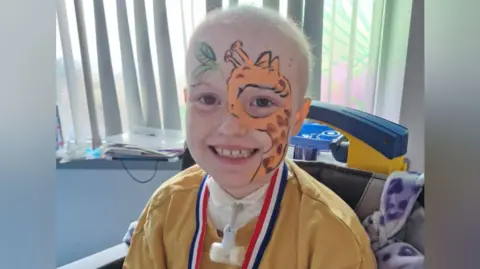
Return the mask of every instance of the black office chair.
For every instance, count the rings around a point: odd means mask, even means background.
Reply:
[[[386,176],[352,169],[316,161],[296,161],[297,164],[316,179],[328,187],[344,200],[356,213],[358,217],[362,220],[379,209],[380,198],[386,178]],[[59,268],[60,269],[83,269],[87,268],[110,269],[121,269],[126,254],[128,250],[128,246],[123,243],[116,246],[90,256]],[[182,170],[196,164],[187,148],[182,159]],[[419,206],[424,206],[423,199],[423,190],[419,200]],[[126,228],[129,224],[125,224]]]

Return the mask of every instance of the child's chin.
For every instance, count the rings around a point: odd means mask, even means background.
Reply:
[[[224,177],[224,179],[219,181],[218,183],[223,186],[230,188],[240,188],[245,186],[249,184],[250,183],[250,179],[248,178],[242,177],[244,178],[238,177]]]
[[[257,184],[252,184],[252,183],[249,178],[225,178],[225,180],[221,180],[217,181],[217,185],[218,184],[231,195],[237,198],[245,197],[246,196],[256,189],[258,188]]]
[[[235,187],[241,187],[249,184],[250,183],[253,176],[254,172],[249,173],[249,169],[243,169],[245,170],[235,171],[227,171],[223,170],[217,171],[218,172],[211,176],[213,176],[213,178],[224,186]]]

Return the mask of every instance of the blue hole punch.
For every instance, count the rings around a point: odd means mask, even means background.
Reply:
[[[326,152],[330,151],[330,143],[342,135],[339,132],[327,126],[315,123],[304,123],[298,135],[291,138],[290,143],[294,148],[293,158],[296,159],[313,161],[316,160],[321,152]]]

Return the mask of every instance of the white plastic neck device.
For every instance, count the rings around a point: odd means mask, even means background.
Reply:
[[[235,225],[236,219],[238,215],[243,209],[243,204],[237,203],[232,205],[232,215],[230,223],[231,224],[227,224],[223,230],[223,237],[220,243],[216,242],[212,244],[210,252],[210,259],[215,262],[228,264],[237,266],[241,266],[245,257],[245,248],[236,245],[236,234],[238,229]]]

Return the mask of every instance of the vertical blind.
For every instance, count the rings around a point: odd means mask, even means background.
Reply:
[[[183,97],[183,88],[185,84],[184,61],[187,42],[195,27],[210,10],[238,5],[264,6],[277,10],[281,15],[291,17],[303,30],[311,44],[314,61],[308,95],[314,99],[344,105],[373,113],[382,29],[384,0],[184,0],[57,0],[57,102],[65,140],[79,143],[92,140],[94,146],[100,145],[102,139],[110,136],[133,131],[140,127],[160,128],[179,130],[184,128],[185,108]]]

